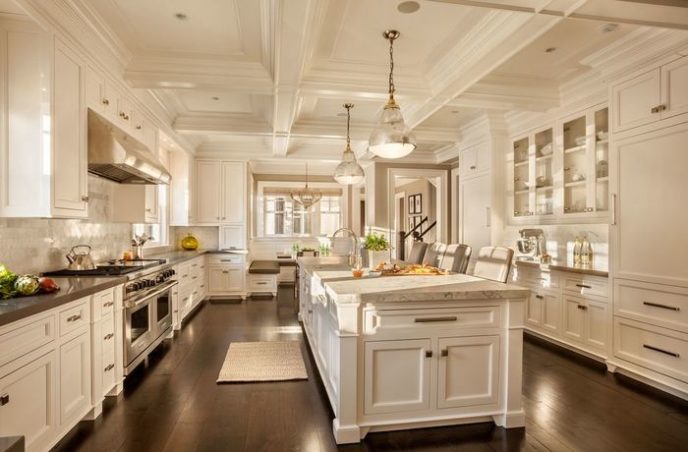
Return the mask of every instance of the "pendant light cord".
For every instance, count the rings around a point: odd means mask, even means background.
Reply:
[[[394,38],[389,38],[390,45],[389,49],[390,61],[389,86],[389,92],[390,96],[393,96],[395,91],[395,87],[393,77],[394,64],[393,55],[393,46]]]
[[[347,110],[347,150],[350,146],[350,109],[354,106],[350,104],[346,104],[345,107]]]

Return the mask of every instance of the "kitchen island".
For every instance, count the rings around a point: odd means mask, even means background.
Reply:
[[[498,425],[510,428],[524,426],[524,415],[521,399],[523,310],[529,291],[519,286],[488,281],[467,275],[399,276],[354,279],[342,264],[326,265],[312,261],[299,263],[302,318],[305,332],[334,413],[333,432],[337,444],[357,443],[369,432],[493,421]]]

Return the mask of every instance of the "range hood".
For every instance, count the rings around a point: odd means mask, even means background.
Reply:
[[[88,114],[88,172],[122,184],[169,184],[171,177],[163,165],[146,146],[114,125],[98,114],[89,109]]]

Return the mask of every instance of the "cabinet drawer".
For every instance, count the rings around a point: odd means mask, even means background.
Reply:
[[[81,300],[76,304],[59,312],[59,333],[61,337],[84,326],[88,325],[90,318],[89,319],[88,300]]]
[[[608,279],[600,279],[589,277],[579,277],[566,275],[564,276],[563,289],[569,292],[576,293],[585,296],[590,295],[602,297],[608,297]]]
[[[614,353],[617,357],[688,383],[688,335],[674,331],[641,323],[623,319],[616,317],[614,328]]]
[[[27,354],[53,341],[56,337],[55,330],[55,316],[53,314],[20,326],[12,326],[3,328],[0,333],[0,367],[7,363]]]
[[[115,296],[114,289],[110,289],[105,291],[100,292],[93,295],[93,315],[96,320],[103,317],[110,315],[114,312]]]
[[[115,342],[116,338],[114,332],[114,322],[112,317],[109,316],[101,320],[99,329],[101,333],[100,342],[101,348],[95,352],[100,351],[104,356],[110,353],[114,353],[115,347]]]
[[[249,291],[254,292],[270,292],[275,290],[276,286],[276,276],[257,275],[249,275]]]
[[[104,348],[101,361],[102,368],[99,370],[102,374],[102,395],[106,395],[113,388],[116,379],[115,376],[116,373],[115,368],[116,364],[115,359],[115,351],[114,347]]]
[[[208,264],[242,264],[244,261],[244,255],[228,254],[214,254],[212,255],[208,255]]]
[[[624,280],[615,280],[615,314],[658,325],[679,330],[688,333],[688,289]]]
[[[447,327],[471,328],[498,327],[500,323],[500,311],[499,306],[485,306],[463,307],[427,310],[398,310],[380,311],[372,309],[364,311],[364,333],[369,334],[385,330],[394,330],[399,329]]]

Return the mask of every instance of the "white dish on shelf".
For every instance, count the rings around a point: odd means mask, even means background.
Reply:
[[[540,155],[544,156],[548,155],[552,153],[552,144],[550,143],[541,148],[539,152],[540,152]]]
[[[581,146],[585,144],[586,142],[586,136],[575,137],[574,141],[576,145],[577,146]]]
[[[598,141],[603,141],[608,139],[608,132],[606,131],[599,131],[601,132],[597,132],[596,136],[597,136]]]

